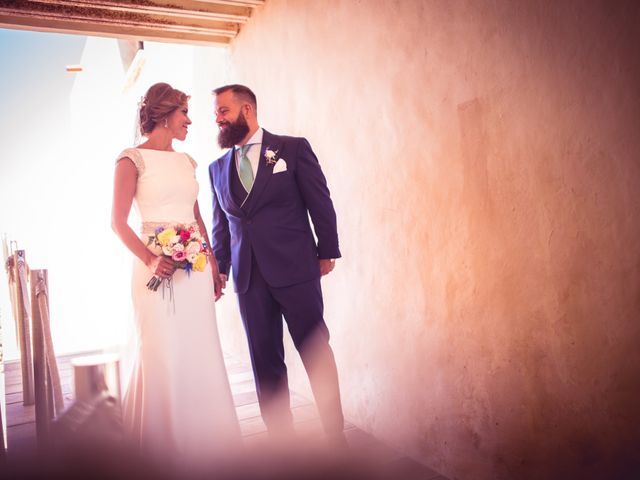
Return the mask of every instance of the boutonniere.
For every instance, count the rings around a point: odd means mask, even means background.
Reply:
[[[277,161],[277,156],[278,150],[274,151],[269,146],[265,151],[264,158],[265,156],[266,161],[266,165],[269,166],[274,165]]]

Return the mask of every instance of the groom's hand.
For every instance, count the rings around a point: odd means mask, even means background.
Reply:
[[[219,278],[221,283],[221,287],[222,289],[226,288],[226,284],[227,280],[228,279],[226,274],[219,274]]]
[[[220,275],[214,275],[213,281],[214,285],[214,295],[215,301],[217,301],[222,297],[224,293],[222,292],[223,286],[222,282],[220,278]]]
[[[334,269],[335,263],[335,259],[319,259],[319,263],[321,276],[323,276],[329,273]]]

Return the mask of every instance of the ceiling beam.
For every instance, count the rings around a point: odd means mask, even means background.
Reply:
[[[203,10],[185,7],[185,1],[178,7],[168,2],[166,3],[173,6],[166,6],[161,2],[154,2],[154,5],[125,3],[121,1],[107,0],[97,0],[93,1],[81,0],[36,0],[40,3],[60,6],[63,7],[82,7],[97,10],[155,15],[160,16],[164,16],[178,20],[179,19],[214,20],[227,22],[246,23],[251,13],[251,8],[235,9],[213,9]],[[203,3],[201,2],[191,2],[191,4]]]
[[[264,3],[264,0],[189,0],[178,2],[174,0],[0,0],[0,27],[123,38],[187,43],[228,45],[251,15],[252,9]]]

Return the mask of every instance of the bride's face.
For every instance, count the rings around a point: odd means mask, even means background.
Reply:
[[[173,112],[167,117],[167,126],[173,138],[181,141],[186,138],[188,131],[188,126],[192,123],[188,116],[188,105],[185,103]]]

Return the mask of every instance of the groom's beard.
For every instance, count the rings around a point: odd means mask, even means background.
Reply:
[[[237,144],[248,134],[250,129],[246,121],[244,114],[240,112],[237,118],[234,122],[227,123],[224,129],[219,130],[218,135],[218,143],[221,148],[230,148]]]

